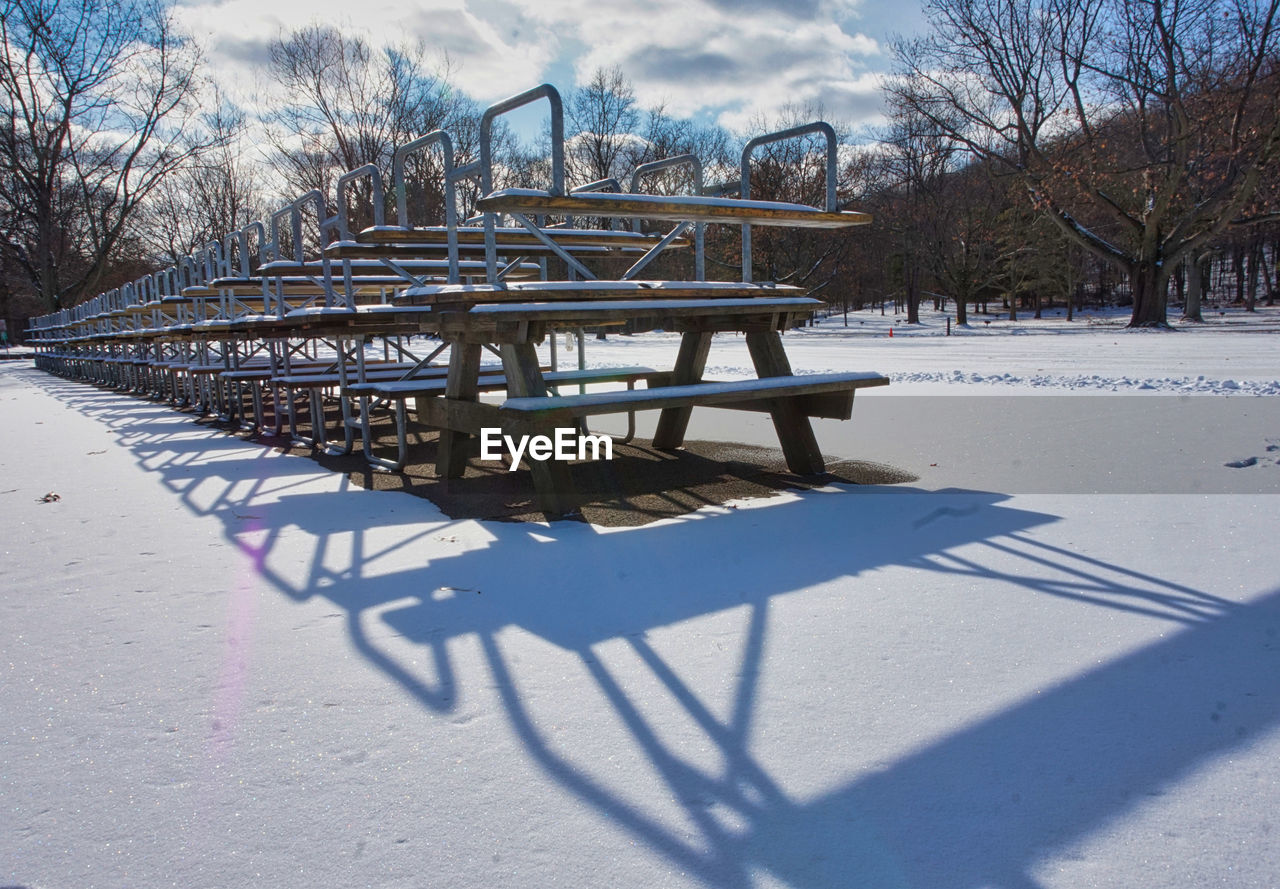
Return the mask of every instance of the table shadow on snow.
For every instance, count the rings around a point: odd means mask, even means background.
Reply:
[[[601,526],[635,526],[741,500],[773,496],[787,490],[806,490],[832,484],[881,485],[914,482],[917,476],[889,464],[827,456],[827,472],[807,477],[790,472],[779,448],[719,441],[688,441],[677,451],[657,450],[645,438],[626,443],[615,437],[612,460],[576,460],[569,464],[573,518]],[[135,425],[130,434],[135,438],[189,428],[192,421],[271,448],[310,458],[327,469],[344,474],[354,485],[371,490],[407,493],[430,501],[450,518],[541,522],[546,518],[536,505],[531,474],[526,463],[512,473],[506,453],[501,460],[480,461],[478,438],[464,444],[470,455],[462,478],[442,479],[435,472],[438,432],[414,422],[408,423],[409,459],[400,472],[372,467],[361,453],[358,436],[352,453],[343,455],[295,443],[289,435],[245,434],[214,418],[175,411],[167,418],[149,418],[145,434]],[[106,411],[102,398],[114,399],[118,392],[76,384],[67,392],[66,382],[50,377],[62,398]],[[389,459],[396,454],[396,435],[390,414],[376,414],[371,424],[374,452]],[[327,410],[329,445],[341,444],[340,415],[335,404]],[[207,449],[203,441],[167,441],[165,449],[195,455]],[[308,411],[298,410],[298,432],[305,437],[313,434]],[[132,400],[123,401],[114,411],[119,417],[130,417]]]
[[[629,443],[615,442],[611,460],[575,461],[569,463],[576,517],[597,526],[635,526],[741,500],[775,496],[782,491],[800,491],[833,484],[862,485],[902,484],[917,480],[915,476],[891,465],[827,457],[827,472],[812,477],[790,473],[778,448],[709,441],[687,441],[679,451],[656,450],[648,439],[639,439]],[[420,430],[408,464],[399,472],[376,471],[360,456],[334,457],[319,452],[313,455],[319,464],[343,473],[361,488],[404,492],[426,498],[450,518],[541,522],[545,517],[537,510],[530,471],[524,467],[512,472],[506,462],[469,459],[463,478],[440,480],[435,470],[437,434]]]
[[[1006,495],[981,491],[929,492],[907,487],[836,486],[758,508],[706,514],[609,534],[578,522],[541,525],[490,523],[488,545],[453,554],[438,551],[412,567],[379,574],[366,569],[374,560],[449,528],[443,515],[424,532],[407,517],[332,517],[325,496],[271,484],[281,460],[199,459],[184,450],[165,451],[171,427],[147,425],[166,414],[119,410],[112,396],[80,407],[122,430],[122,443],[194,512],[223,521],[227,539],[247,553],[263,579],[298,601],[320,596],[342,610],[354,648],[433,715],[454,713],[461,685],[494,683],[509,727],[547,777],[645,847],[709,887],[747,886],[761,870],[794,887],[1035,887],[1035,869],[1052,856],[1073,855],[1078,845],[1223,755],[1246,750],[1280,722],[1280,589],[1242,605],[1153,574],[1046,543],[1035,531],[1059,518],[1011,505]],[[969,724],[803,801],[792,799],[751,747],[761,680],[779,666],[766,660],[771,600],[839,579],[856,579],[890,566],[953,577],[1163,621],[1173,630],[1167,637]],[[683,811],[685,823],[673,824],[606,780],[589,752],[562,749],[547,733],[537,697],[521,694],[520,666],[503,647],[502,631],[515,628],[541,637],[575,657]],[[649,631],[744,606],[749,617],[740,638],[733,706],[726,717],[704,705],[710,691],[689,684],[646,638]],[[628,651],[630,668],[646,670],[721,757],[715,772],[692,765],[620,681],[616,645]],[[269,555],[284,535],[313,540],[309,575],[300,583],[272,572]],[[479,638],[489,669],[484,676],[459,675],[447,644],[466,635]],[[348,565],[332,568],[333,535],[355,532]],[[258,534],[246,543],[244,516],[250,511]],[[416,645],[414,660],[387,645]],[[269,485],[279,499],[254,502]],[[196,480],[204,493],[199,504],[189,497]],[[855,581],[846,595],[864,595]]]

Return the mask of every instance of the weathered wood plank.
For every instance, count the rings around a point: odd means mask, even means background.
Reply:
[[[767,318],[776,314],[809,314],[823,305],[820,301],[804,297],[761,297],[748,299],[737,299],[607,300],[555,303],[519,303],[473,306],[464,311],[440,308],[438,313],[441,330],[447,333],[464,332],[470,329],[492,329],[502,322],[529,322],[570,323],[580,326],[592,326],[613,322],[622,323],[638,319],[672,319],[681,318],[751,316]]]
[[[685,387],[700,381],[704,371],[712,339],[712,333],[704,331],[682,333],[681,343],[673,374],[673,387]],[[692,409],[692,403],[678,403],[662,411],[653,439],[654,447],[661,449],[678,449],[683,443]]]
[[[789,396],[795,405],[800,414],[806,417],[845,420],[850,420],[854,398],[854,389],[829,393],[818,393]],[[721,404],[717,406],[726,409],[766,413],[773,413],[775,406],[773,399],[760,399]]]
[[[661,235],[614,230],[575,229],[548,227],[541,230],[563,247],[628,247],[646,250],[661,239]],[[441,226],[406,228],[386,226],[366,228],[357,235],[357,241],[364,244],[431,243],[444,243],[447,231]],[[522,228],[498,227],[495,233],[499,249],[512,248],[540,247],[544,246],[533,234]],[[457,238],[460,246],[484,245],[484,230],[478,227],[457,228]],[[688,246],[688,239],[680,238],[669,247]]]
[[[669,221],[694,221],[808,228],[837,228],[868,224],[871,220],[870,214],[854,211],[831,212],[800,204],[693,196],[668,196],[598,193],[586,193],[558,196],[526,189],[506,189],[482,198],[477,202],[477,208],[487,212],[641,218]]]
[[[441,398],[423,398],[418,405],[418,420],[425,425],[442,430],[450,430],[477,435],[484,427],[499,428],[503,422],[498,406],[481,402],[452,401]]]
[[[515,397],[549,400],[546,385],[539,370],[536,353],[531,343],[519,343],[503,344],[500,349],[508,385],[508,391]],[[533,478],[539,508],[549,515],[560,515],[570,511],[574,497],[574,489],[567,465],[553,459],[544,461],[529,459],[528,464]],[[554,436],[554,427],[544,420],[531,422],[531,434]]]
[[[510,397],[500,408],[505,412],[535,415],[542,411],[566,412],[575,418],[634,410],[661,409],[684,406],[715,406],[817,395],[888,385],[889,379],[876,373],[841,374],[809,375],[723,382],[707,382],[623,391],[562,396],[558,398]]]
[[[523,282],[508,284],[462,285],[433,285],[425,287],[411,287],[391,299],[394,305],[442,305],[495,304],[523,302],[609,300],[746,299],[786,297],[805,297],[805,291],[800,287],[760,283],[723,282],[611,281],[574,281],[570,282]]]
[[[812,425],[793,399],[778,398],[770,414],[789,469],[799,474],[817,474],[825,471],[825,461],[812,430]],[[778,332],[751,332],[745,335],[749,351],[758,375],[762,380],[767,378],[794,379]]]
[[[478,381],[481,358],[481,348],[479,344],[456,342],[452,344],[445,394],[448,403],[459,403],[476,402],[478,395]],[[466,457],[465,445],[468,435],[450,427],[441,430],[437,458],[437,473],[442,478],[458,478],[464,473]]]
[[[549,372],[543,372],[543,381],[546,386],[647,381],[655,384],[670,379],[670,374],[645,367],[627,367]],[[348,386],[346,391],[356,394],[368,394],[391,400],[403,399],[417,396],[442,394],[444,390],[444,381],[436,376],[419,378],[388,380]],[[478,381],[478,391],[483,392],[507,389],[507,383],[503,367],[482,366]]]

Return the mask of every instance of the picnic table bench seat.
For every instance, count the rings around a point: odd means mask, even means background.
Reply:
[[[219,375],[222,379],[232,382],[255,382],[268,381],[277,371],[268,364],[264,363],[254,363],[250,365],[243,365],[238,368],[220,370]],[[293,370],[304,371],[310,369],[318,369],[331,366],[333,361],[296,362],[292,364]]]
[[[829,211],[802,204],[695,195],[662,195],[597,192],[583,192],[556,196],[545,190],[511,188],[495,191],[477,201],[477,209],[487,212],[562,215],[581,215],[612,218],[641,218],[676,222],[689,221],[808,228],[838,228],[867,224],[871,221],[871,215],[856,211]]]
[[[393,404],[398,452],[395,461],[373,455],[368,423],[368,404],[360,413],[364,455],[371,465],[398,471],[405,465],[408,452],[406,402],[409,398],[423,399],[446,395],[448,385],[447,376],[439,375],[434,377],[372,382],[348,386],[344,391],[350,394],[360,394]],[[635,384],[644,380],[649,386],[669,381],[671,373],[640,366],[544,372],[541,376],[547,386],[581,385],[625,383],[630,391]],[[502,366],[482,366],[474,387],[478,394],[508,389],[508,380]],[[634,423],[632,417],[626,440],[634,436]],[[352,445],[349,434],[347,445],[349,451]],[[425,406],[424,402],[419,402],[421,414]]]
[[[329,388],[343,385],[357,373],[357,366],[349,361],[344,367],[342,373],[327,369],[334,366],[334,362],[329,362],[323,370],[308,369],[301,373],[279,374],[268,377],[271,383],[290,388]],[[364,374],[366,380],[390,380],[399,379],[415,369],[416,364],[411,362],[390,362],[376,363],[371,361],[366,363]],[[425,376],[444,375],[447,371],[447,367],[442,365],[430,365],[416,370]]]
[[[243,303],[261,305],[265,299],[263,294],[264,280],[272,286],[271,299],[279,292],[287,296],[297,296],[323,295],[327,290],[312,277],[300,276],[284,276],[279,279],[256,277],[220,278],[203,285],[193,285],[182,290],[183,298],[192,300],[211,299],[227,296]],[[353,292],[377,292],[395,285],[366,277],[353,279]],[[404,279],[398,278],[399,283],[404,284]]]
[[[328,272],[335,277],[348,270],[354,281],[365,284],[380,283],[386,280],[403,284],[406,280],[402,275],[391,274],[392,270],[381,258],[331,260]],[[300,263],[292,260],[278,260],[262,264],[258,269],[259,275],[271,278],[284,277],[285,281],[325,274],[325,269],[323,260],[313,260]],[[414,256],[405,256],[395,260],[396,264],[411,274],[445,276],[449,271],[449,262],[445,259],[426,259]],[[464,275],[482,276],[486,274],[486,264],[478,260],[459,260],[459,272]],[[509,276],[540,274],[540,266],[535,262],[520,262],[508,272]]]
[[[510,302],[538,302],[577,301],[601,299],[666,300],[707,299],[757,299],[762,297],[803,296],[805,291],[799,287],[769,283],[753,283],[708,281],[625,280],[596,280],[592,281],[539,281],[486,284],[431,285],[423,287],[410,287],[391,299],[394,305],[437,305],[462,303],[487,304]]]
[[[396,382],[419,389],[416,395],[437,394],[444,391],[448,367],[441,365],[424,365],[406,362],[380,361],[365,362],[362,381],[358,366],[347,362],[341,373],[333,370],[334,362],[302,369],[301,373],[280,374],[268,368],[224,372],[222,378],[240,382],[260,382],[294,391],[303,390],[308,392],[308,403],[312,424],[312,436],[303,436],[299,433],[292,401],[287,402],[287,421],[293,439],[301,445],[323,447],[327,443],[321,394],[323,390],[339,389],[345,445],[337,454],[348,454],[353,448],[352,429],[360,429],[366,438],[366,456],[371,456],[368,446],[368,398],[374,386],[381,383]],[[479,373],[482,380],[503,371],[499,365],[480,366]],[[348,403],[349,398],[362,398],[362,409],[358,417],[352,415]],[[262,425],[260,401],[255,390],[254,410],[258,426]]]
[[[346,260],[350,261],[390,259],[397,262],[407,261],[417,257],[446,254],[450,246],[445,241],[401,240],[372,242],[343,240],[332,243],[324,247],[324,255],[333,261]],[[643,253],[650,244],[645,241],[620,241],[616,243],[578,244],[558,244],[575,256],[611,256],[618,253]],[[498,237],[496,245],[497,250],[504,255],[539,256],[552,253],[552,248],[526,234],[526,238],[520,239]],[[477,261],[466,257],[484,256],[484,243],[466,241],[458,243],[460,272],[468,268],[464,263]]]
[[[325,273],[323,261],[317,260],[300,263],[290,260],[279,260],[263,264],[254,275],[233,275],[214,278],[201,284],[187,286],[177,295],[166,296],[160,301],[162,305],[191,305],[193,301],[208,300],[229,296],[243,302],[256,300],[259,305],[264,298],[264,287],[270,288],[272,299],[278,294],[288,297],[323,295],[328,291],[321,279]],[[414,282],[378,258],[360,259],[333,259],[329,270],[330,288],[350,288],[353,294],[377,294],[391,288],[403,287]],[[407,254],[391,260],[405,272],[416,277],[444,277],[449,271],[447,260],[424,259]],[[464,276],[482,276],[485,272],[484,262],[463,259],[458,266]],[[509,271],[509,276],[517,278],[538,275],[540,268],[537,263],[526,262]],[[349,266],[344,276],[343,264]]]
[[[648,367],[633,366],[627,367],[556,371],[549,371],[541,374],[547,386],[607,383],[627,383],[664,379],[670,376],[669,372],[659,371]],[[404,400],[411,397],[441,394],[445,391],[446,377],[442,374],[438,376],[351,384],[346,390],[355,393],[373,395],[385,400]],[[480,391],[494,391],[506,388],[506,378],[501,366],[481,366]]]
[[[589,393],[552,398],[540,397],[519,397],[506,399],[500,409],[503,413],[529,418],[577,418],[618,412],[624,409],[660,409],[682,406],[715,406],[757,411],[770,411],[769,401],[778,398],[794,399],[804,416],[847,419],[851,416],[853,392],[861,388],[889,385],[889,378],[874,372],[833,374],[810,374],[731,381],[702,381],[693,384],[663,386],[617,392]]]
[[[191,375],[202,376],[215,375],[220,374],[226,370],[226,365],[222,363],[192,362],[178,368]]]
[[[825,471],[825,460],[814,438],[809,417],[823,417],[842,420],[851,418],[854,394],[858,389],[889,384],[889,379],[877,373],[763,376],[758,379],[720,382],[706,380],[618,392],[590,393],[551,398],[535,393],[508,398],[497,410],[501,427],[509,434],[554,436],[557,428],[572,427],[588,416],[655,408],[663,411],[652,440],[655,448],[673,451],[683,445],[690,410],[697,405],[770,413],[789,470],[801,475],[816,475]],[[530,461],[541,509],[553,515],[571,510],[572,482],[563,463]]]
[[[569,249],[595,247],[641,252],[646,251],[660,240],[658,235],[627,230],[576,228],[550,225],[539,230],[561,246]],[[366,245],[395,245],[402,244],[445,246],[448,232],[444,226],[429,226],[408,228],[397,226],[371,226],[356,234],[356,243]],[[495,238],[498,246],[504,250],[545,249],[545,244],[523,227],[495,226]],[[455,229],[459,248],[484,249],[484,228],[477,226],[466,226]],[[689,243],[686,238],[677,238],[669,247],[686,247]]]
[[[288,309],[284,314],[256,312],[180,325],[172,324],[132,332],[131,336],[167,340],[208,339],[285,339],[293,337],[319,337],[352,331],[373,335],[405,335],[431,331],[432,310],[428,307],[396,306],[381,302],[358,303],[354,306],[317,305]]]
[[[225,278],[214,280],[226,282],[225,285],[214,286],[210,284],[192,285],[181,289],[181,297],[190,300],[207,300],[216,305],[218,300],[230,297],[236,304],[261,307],[265,299],[261,278]]]
[[[359,303],[353,307],[312,305],[287,311],[282,318],[273,321],[271,328],[276,336],[294,334],[302,336],[397,336],[434,332],[435,315],[431,308],[423,306],[401,306],[385,302]]]

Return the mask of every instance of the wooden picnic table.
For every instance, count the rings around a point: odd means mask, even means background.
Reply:
[[[855,389],[888,384],[888,379],[877,374],[793,376],[780,333],[811,315],[822,302],[808,297],[771,295],[765,287],[753,288],[748,296],[695,295],[697,281],[673,285],[674,298],[618,298],[617,290],[581,281],[576,300],[566,300],[563,282],[542,292],[534,285],[520,287],[525,302],[485,301],[499,290],[457,289],[435,304],[433,323],[442,339],[453,347],[443,396],[419,401],[419,420],[441,430],[436,472],[443,478],[458,478],[465,468],[467,442],[488,427],[502,429],[506,434],[555,436],[555,428],[574,427],[583,416],[649,409],[662,410],[653,444],[662,449],[680,448],[693,407],[701,405],[769,412],[790,470],[807,475],[822,473],[826,466],[811,429],[810,416],[849,418]],[[627,322],[635,328],[679,331],[682,339],[670,372],[660,375],[665,384],[645,389],[561,397],[553,395],[537,358],[535,345],[557,329]],[[745,331],[757,379],[726,384],[704,381],[703,374],[715,332]],[[569,469],[563,462],[530,460],[530,466],[541,510],[554,516],[575,508]],[[501,355],[508,399],[501,405],[479,402],[481,349],[495,346]],[[438,287],[431,294],[407,290],[403,301],[442,296]]]

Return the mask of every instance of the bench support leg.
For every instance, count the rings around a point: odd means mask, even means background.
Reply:
[[[772,402],[771,417],[789,469],[799,475],[815,475],[825,472],[825,462],[814,435],[809,417],[802,413],[792,399],[777,399]],[[779,335],[776,331],[759,331],[746,333],[746,341],[759,378],[791,376],[792,372]]]
[[[553,459],[542,461],[529,459],[529,463],[537,497],[538,509],[549,515],[563,515],[571,511],[574,491],[568,465]],[[548,397],[547,387],[541,374],[535,349],[531,343],[502,344],[501,352],[508,393],[515,397]],[[554,436],[554,426],[535,423],[529,432]]]
[[[700,381],[706,365],[712,338],[712,332],[687,331],[683,335],[673,374],[672,385],[690,385]],[[654,447],[661,449],[675,449],[682,446],[692,410],[690,406],[662,409],[653,440]]]
[[[446,386],[445,398],[451,400],[476,401],[478,396],[478,379],[481,356],[480,344],[456,341],[452,344]],[[464,474],[466,459],[466,443],[470,436],[466,433],[442,427],[439,434],[436,471],[439,478],[459,478]],[[404,412],[397,412],[397,419],[403,421]],[[404,426],[400,425],[400,432],[404,432]]]

